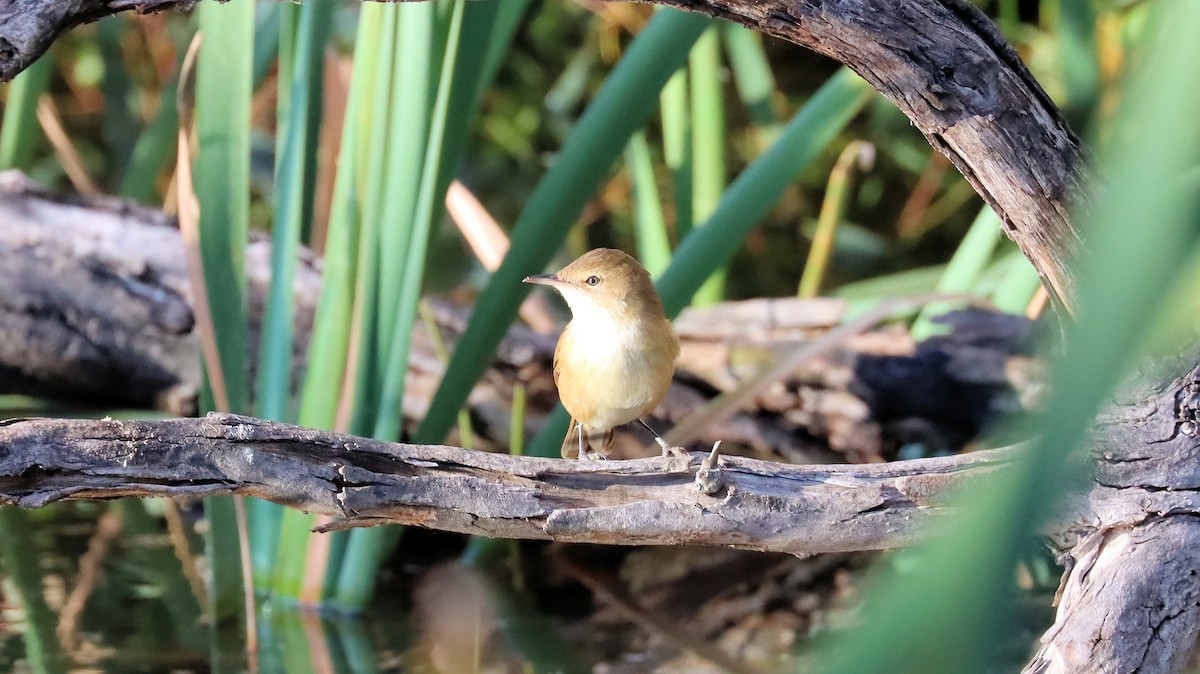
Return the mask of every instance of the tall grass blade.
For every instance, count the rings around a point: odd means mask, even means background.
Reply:
[[[123,175],[127,169],[140,130],[137,111],[132,104],[133,85],[129,77],[129,71],[125,66],[121,45],[128,22],[124,16],[110,15],[97,22],[97,42],[103,64],[103,76],[100,87],[105,101],[101,123],[101,135],[107,149],[107,155],[115,165],[110,165],[109,175]]]
[[[387,115],[375,119],[371,115],[385,109],[386,95],[374,93],[378,83],[378,55],[387,24],[389,38],[394,35],[394,24],[383,19],[392,13],[379,4],[363,5],[354,52],[354,68],[349,89],[327,235],[322,289],[313,328],[299,411],[300,425],[346,431],[345,424],[338,425],[338,412],[346,382],[349,353],[353,339],[355,293],[362,209],[361,196],[369,167],[368,140],[374,132],[382,134]],[[280,562],[271,588],[279,596],[308,603],[319,601],[323,592],[307,587],[309,577],[321,570],[310,567],[310,543],[329,546],[321,555],[327,566],[324,577],[334,576],[347,535],[340,532],[314,542],[311,532],[315,517],[289,509],[282,516],[278,546]]]
[[[175,96],[165,95],[160,97],[159,106],[151,120],[143,129],[134,145],[132,155],[118,189],[122,196],[147,204],[159,202],[159,195],[156,182],[163,171],[175,158],[175,141],[179,120]],[[178,85],[178,78],[171,80],[166,86],[167,91],[174,91]]]
[[[673,220],[676,240],[681,240],[689,233],[693,225],[692,131],[689,99],[688,72],[686,68],[681,68],[669,78],[660,95],[660,112],[665,160],[671,177],[674,214]]]
[[[200,29],[206,37],[197,64],[195,124],[199,141],[194,170],[196,194],[200,207],[199,242],[223,376],[231,411],[248,412],[247,353],[244,262],[244,253],[248,238],[251,70],[254,3],[247,1],[227,5],[207,4],[198,8]],[[238,614],[242,607],[241,567],[236,536],[237,525],[231,500],[211,497],[205,503],[210,525],[206,541],[213,587],[210,596],[213,615],[219,618]]]
[[[767,215],[782,193],[834,139],[867,100],[871,90],[865,82],[844,68],[836,74],[796,113],[774,145],[744,170],[725,192],[712,215],[677,246],[670,266],[658,281],[658,288],[669,316],[674,316],[686,306],[707,277],[727,263],[745,235]]]
[[[257,416],[278,421],[291,421],[291,381],[295,315],[293,291],[298,252],[307,204],[311,208],[310,178],[316,170],[312,150],[309,146],[314,107],[319,108],[324,45],[319,38],[322,24],[329,20],[333,4],[330,0],[311,0],[281,9],[280,70],[281,74],[274,198],[274,220],[272,230],[271,280],[264,312],[258,364],[255,405]],[[277,560],[284,507],[274,504],[258,501],[253,503],[251,513],[254,541],[256,586],[270,583],[273,593],[295,596],[303,571],[303,557],[285,557],[281,564]]]
[[[380,362],[378,338],[378,309],[379,247],[384,217],[383,205],[387,186],[385,182],[387,137],[398,28],[398,16],[395,5],[382,5],[379,20],[384,22],[375,67],[375,81],[370,102],[370,129],[364,140],[366,144],[366,164],[362,218],[354,294],[355,300],[351,326],[356,342],[352,344],[352,367],[345,383],[344,393],[350,394],[340,405],[348,405],[349,431],[367,436],[373,427],[378,406],[380,379],[377,366]]]
[[[25,628],[23,632],[26,664],[35,674],[54,674],[67,671],[65,659],[55,633],[56,616],[45,601],[43,575],[38,566],[43,553],[31,545],[30,534],[36,528],[25,511],[13,506],[0,507],[0,567],[4,572],[6,589],[11,587],[14,592],[9,599],[19,607],[24,615]]]
[[[398,3],[397,63],[393,72],[391,115],[387,138],[386,181],[388,188],[384,196],[383,212],[385,219],[380,228],[379,296],[377,302],[380,309],[377,343],[386,349],[380,353],[386,358],[402,316],[399,308],[407,267],[402,261],[408,253],[413,233],[430,124],[431,111],[438,74],[437,64],[441,39],[435,35],[437,6],[435,2]],[[377,428],[383,419],[392,417],[388,401],[381,400],[375,424]]]
[[[377,420],[373,435],[377,438],[398,439],[401,419],[401,404],[412,334],[425,268],[425,261],[434,210],[441,202],[436,192],[445,126],[463,18],[465,0],[454,0],[429,131],[416,208],[404,261],[403,286],[399,301],[393,338],[387,349],[386,371]],[[386,551],[387,532],[379,528],[357,529],[351,533],[346,560],[356,560],[353,565],[347,563],[339,579],[337,591],[337,602],[344,607],[363,607],[373,593],[377,569]]]
[[[363,13],[355,44],[354,68],[349,89],[326,243],[321,293],[313,326],[298,418],[301,426],[334,429],[349,349],[361,208],[360,194],[365,181],[366,147],[365,139],[372,126],[370,100],[376,74],[374,69],[383,24],[378,19],[381,6],[377,4],[363,5]]]
[[[834,250],[836,232],[844,216],[850,197],[851,170],[856,163],[862,171],[869,170],[874,160],[874,146],[863,141],[856,141],[849,144],[839,156],[831,173],[818,219],[817,227],[800,282],[797,295],[802,298],[812,298],[818,295]]]
[[[3,119],[0,125],[0,170],[15,168],[27,170],[37,144],[43,135],[36,116],[39,97],[46,91],[53,68],[53,58],[48,52],[33,63],[16,77],[9,84]]]
[[[720,43],[716,24],[698,40],[689,57],[692,127],[693,217],[697,223],[707,220],[721,199],[726,183],[725,124],[721,77]],[[721,269],[715,271],[696,293],[693,300],[698,306],[720,302],[724,298],[725,272]]]
[[[1041,284],[1036,271],[1020,251],[1013,251],[1005,258],[1006,270],[1002,279],[991,294],[991,300],[998,310],[1014,314],[1023,314]]]
[[[271,66],[276,64],[279,54],[284,20],[282,16],[286,6],[282,3],[262,3],[257,8],[255,27],[255,37],[252,72],[252,86],[255,90],[262,84],[271,70]]]
[[[252,50],[253,1],[233,5],[204,5],[199,9],[200,27],[205,36],[199,56],[196,77],[196,135],[199,140],[194,169],[196,195],[200,205],[200,244],[223,372],[228,390],[231,411],[248,412],[247,360],[244,253],[248,239],[250,126],[250,54]]]
[[[313,80],[320,75],[318,56],[314,43],[318,7],[326,3],[321,0],[311,0],[302,4],[283,7],[283,15],[295,15],[295,45],[286,25],[281,42],[281,53],[288,53],[290,65],[284,69],[291,77],[285,89],[281,83],[281,100],[279,120],[279,152],[275,169],[274,216],[272,231],[271,281],[265,306],[259,355],[255,405],[257,416],[283,422],[289,418],[288,410],[294,334],[294,310],[293,287],[302,223],[308,136],[307,131],[309,105],[320,103],[313,98]]]
[[[758,148],[762,151],[771,145],[782,131],[783,124],[773,105],[773,99],[778,89],[763,47],[761,34],[743,26],[731,23],[721,25],[722,34],[739,96],[744,104],[755,127]]]
[[[626,149],[626,164],[632,177],[634,187],[633,196],[636,208],[635,225],[637,250],[639,261],[655,277],[666,268],[671,256],[671,247],[649,146],[644,130],[633,135]]]
[[[976,283],[990,262],[1002,236],[1000,219],[990,207],[985,206],[978,215],[952,257],[935,290],[940,293],[954,294],[968,292]],[[929,304],[922,310],[912,327],[911,333],[915,339],[922,340],[934,334],[935,326],[932,319],[954,307],[953,303]]]
[[[587,200],[591,198],[629,138],[648,118],[656,101],[647,93],[657,91],[683,62],[690,47],[709,22],[705,19],[671,9],[658,12],[632,44],[567,140],[557,160],[530,197],[513,230],[511,250],[477,301],[475,310],[432,403],[430,411],[414,438],[416,442],[430,443],[440,441],[453,425],[469,390],[485,366],[526,293],[520,281],[533,270],[543,269],[561,243]]]
[[[1091,253],[1084,265],[1077,323],[1067,328],[1067,359],[1058,367],[1042,431],[1024,461],[974,493],[966,517],[920,553],[922,565],[906,579],[892,578],[869,606],[865,626],[835,643],[821,670],[833,672],[984,672],[995,659],[1000,640],[1011,638],[1013,595],[1010,581],[1017,555],[1033,537],[1034,524],[1080,475],[1067,462],[1093,419],[1096,411],[1128,369],[1150,318],[1160,309],[1161,289],[1185,267],[1197,241],[1198,194],[1177,190],[1171,181],[1200,159],[1200,133],[1193,121],[1200,117],[1200,91],[1191,85],[1193,64],[1200,58],[1200,4],[1178,1],[1155,4],[1144,66],[1129,82],[1110,146],[1102,152],[1101,172],[1110,182],[1097,192],[1085,224]]]

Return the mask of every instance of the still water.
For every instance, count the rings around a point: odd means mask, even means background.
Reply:
[[[453,672],[484,671],[589,671],[566,649],[554,626],[528,609],[511,584],[456,565],[402,565],[387,576],[369,612],[356,616],[324,614],[260,602],[256,616],[259,651],[251,668],[240,620],[227,621],[214,628],[205,608],[202,558],[189,559],[197,571],[190,574],[163,522],[161,501],[69,502],[34,511],[0,508],[0,559],[3,563],[3,612],[0,616],[0,672],[293,672],[374,673],[408,671]],[[189,530],[188,547],[201,543]]]

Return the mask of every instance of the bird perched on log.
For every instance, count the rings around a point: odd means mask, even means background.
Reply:
[[[561,293],[573,315],[557,343],[554,358],[554,377],[563,405],[573,418],[562,446],[562,457],[605,458],[610,447],[614,428],[637,419],[653,435],[665,454],[686,454],[683,449],[670,447],[642,418],[656,408],[670,387],[680,347],[649,274],[634,258],[619,250],[603,248],[591,250],[555,274],[525,277],[525,283],[548,285]],[[592,443],[599,440],[599,450]]]

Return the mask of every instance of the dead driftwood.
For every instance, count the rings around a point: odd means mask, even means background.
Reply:
[[[394,444],[232,415],[212,414],[204,418],[146,421],[17,419],[0,424],[0,502],[36,508],[58,499],[243,494],[338,518],[333,528],[396,523],[488,536],[616,544],[704,544],[801,554],[886,548],[910,544],[951,511],[947,499],[974,478],[1006,462],[1012,451],[1002,450],[950,457],[878,464],[793,466],[738,457],[723,457],[698,480],[699,460],[653,458],[624,461],[586,462],[486,453],[453,447]]]

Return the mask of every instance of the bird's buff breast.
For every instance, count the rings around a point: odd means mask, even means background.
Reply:
[[[560,363],[558,385],[562,402],[572,417],[593,429],[602,430],[625,424],[649,413],[669,388],[675,354],[673,349],[655,348],[641,329],[614,327],[607,321],[585,321],[573,320],[560,339],[556,352],[556,360]]]

